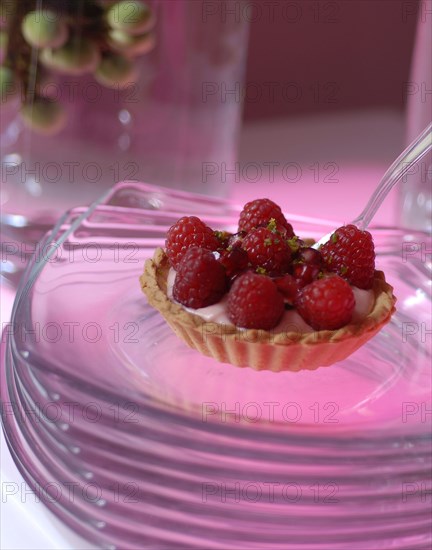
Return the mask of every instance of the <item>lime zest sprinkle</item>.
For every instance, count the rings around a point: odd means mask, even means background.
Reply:
[[[271,218],[267,226],[267,229],[273,232],[276,232],[277,230],[277,224],[275,218]]]
[[[300,240],[298,236],[294,236],[286,241],[292,252],[297,252],[300,247],[300,244],[296,241]]]

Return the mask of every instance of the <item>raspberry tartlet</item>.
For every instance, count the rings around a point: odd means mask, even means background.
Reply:
[[[311,370],[343,360],[372,338],[390,320],[396,299],[382,272],[375,270],[375,252],[371,234],[352,225],[343,226],[336,230],[329,241],[317,250],[310,247],[312,243],[297,236],[278,205],[268,199],[257,199],[246,204],[241,212],[237,234],[213,230],[196,216],[183,216],[169,229],[164,249],[158,247],[152,259],[147,259],[140,283],[149,303],[160,312],[177,335],[191,347],[222,362],[258,370],[285,371]]]

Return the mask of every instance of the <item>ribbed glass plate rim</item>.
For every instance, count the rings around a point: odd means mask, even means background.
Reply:
[[[106,515],[102,515],[105,509],[98,510],[97,519],[95,516],[94,503],[90,507],[86,501],[73,502],[78,506],[72,506],[68,500],[59,502],[53,500],[49,498],[42,493],[42,499],[47,506],[58,516],[69,525],[83,536],[97,544],[106,544],[106,537],[105,533],[99,530],[96,524],[101,522],[116,520],[118,511],[113,512],[108,509]],[[46,483],[62,483],[66,480],[64,478],[52,477],[52,472],[50,469],[48,473],[43,474],[38,462],[32,461],[30,456],[28,456],[23,445],[29,445],[30,441],[25,438],[25,443],[22,440],[23,435],[17,418],[8,417],[5,428],[8,444],[20,470],[26,480],[36,493],[40,490],[41,480]],[[407,537],[416,535],[420,525],[427,526],[427,510],[419,499],[414,503],[414,507],[400,511],[400,524],[396,516],[387,510],[385,506],[380,510],[380,513],[372,516],[370,510],[366,508],[361,518],[355,515],[355,522],[358,526],[359,520],[368,521],[371,527],[377,525],[381,521],[387,522],[391,519],[394,519],[398,529],[393,528],[391,532],[391,536]],[[375,530],[364,537],[364,532],[361,525],[357,531],[349,533],[352,541],[360,535],[363,542],[367,539],[376,541],[378,536],[387,540],[390,533],[387,523],[379,530]],[[311,520],[317,525],[318,519],[330,528],[331,533],[326,533],[326,541],[328,542],[328,537],[332,532],[331,527],[328,522],[334,520],[335,516],[331,514],[327,516],[325,514],[319,517],[315,517]],[[386,498],[393,499],[398,497],[397,493],[384,494],[380,491],[376,496],[376,503],[379,508]],[[285,521],[285,515],[280,510],[278,518],[274,518],[273,514],[260,520],[266,523],[275,524],[279,521]],[[307,505],[301,515],[297,510],[296,521],[302,521],[307,528],[308,523],[311,519],[308,513]],[[340,521],[339,517],[336,519],[335,530],[334,548],[341,548],[340,543],[344,544],[343,541],[337,537],[337,527]],[[249,517],[248,511],[243,517],[241,510],[233,509],[237,519],[242,518],[246,521]],[[410,476],[423,474],[418,466],[417,469],[409,471]],[[50,457],[49,460],[55,460],[55,455],[51,455],[48,448],[43,447],[44,453]],[[317,542],[317,548],[320,548],[320,539],[317,534],[316,541],[308,539],[310,544]],[[347,515],[346,520],[353,520],[349,507],[346,511]],[[138,529],[137,524],[129,523],[128,528]],[[218,508],[207,510],[207,516],[213,511],[217,514]],[[400,479],[406,479],[406,472],[400,472]],[[373,476],[365,477],[360,478],[366,480],[369,484]],[[380,473],[375,470],[374,474],[377,479],[380,480]],[[68,469],[68,475],[75,473],[75,469]],[[355,491],[354,497],[357,501],[360,496]],[[37,453],[37,448],[31,447],[31,451]],[[50,462],[45,466],[49,468],[54,464]],[[411,546],[413,547],[424,548],[420,542],[418,546]],[[404,520],[408,520],[408,525],[404,525]],[[3,346],[2,353],[7,353]],[[365,463],[364,472],[368,469]],[[110,539],[114,536],[111,531]],[[88,517],[92,518],[92,522],[88,520]],[[6,390],[3,386],[2,393]],[[175,464],[169,465],[175,468]],[[292,480],[292,474],[288,478]],[[333,480],[337,479],[331,475]],[[319,479],[322,481],[322,474]],[[9,373],[12,377],[14,373]],[[225,470],[225,474],[230,473]],[[348,542],[344,538],[344,543]],[[217,464],[213,467],[218,468]],[[183,531],[180,529],[179,534]],[[358,477],[354,478],[358,481]],[[335,481],[339,482],[339,478]]]
[[[313,444],[319,446],[338,446],[342,440],[352,448],[360,448],[379,439],[382,449],[390,449],[396,441],[406,443],[407,436],[411,444],[428,445],[432,438],[432,433],[426,428],[425,432],[401,435],[396,429],[385,427],[370,431],[365,435],[360,426],[353,427],[349,425],[343,426],[331,434],[315,429],[309,429],[307,434],[301,433],[303,426],[292,426],[289,432],[273,426],[262,427],[243,425],[223,424],[215,422],[206,422],[204,428],[202,422],[187,411],[181,411],[177,408],[170,408],[152,398],[142,396],[147,415],[153,415],[163,422],[168,422],[196,432],[205,432],[225,436],[234,441],[239,437],[250,443],[278,443],[284,446],[291,444],[295,446]],[[65,213],[50,233],[40,242],[43,247],[49,248],[52,253],[65,242],[68,237],[100,207],[104,212],[125,210],[120,206],[110,206],[109,202],[119,190],[131,189],[150,190],[171,196],[171,190],[146,184],[122,182],[105,193],[87,208],[78,207]],[[49,251],[42,261],[35,263],[30,262],[20,284],[13,308],[11,322],[13,323],[39,275],[52,256]],[[228,201],[180,191],[172,191],[175,196],[187,201],[205,200],[218,210],[228,205]],[[298,215],[291,218],[336,228],[336,222],[307,218]],[[104,399],[110,403],[114,403],[117,395],[111,394],[104,388],[98,389],[95,385],[94,390],[104,395]],[[404,232],[403,228],[376,226],[373,231],[388,232]],[[405,230],[413,237],[418,236],[428,239],[428,234],[419,231]],[[9,341],[13,355],[14,342]],[[177,215],[185,215],[180,210]],[[143,207],[135,210],[143,211]],[[92,388],[91,382],[87,387]]]

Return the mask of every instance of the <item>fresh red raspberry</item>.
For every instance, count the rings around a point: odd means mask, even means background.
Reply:
[[[270,230],[274,233],[276,233],[281,236],[285,240],[290,240],[295,237],[292,226],[287,222],[283,226],[281,222],[277,222],[274,218],[270,218],[272,219],[267,223],[262,224],[258,227],[265,227]]]
[[[219,259],[218,260],[225,268],[227,276],[231,278],[247,268],[249,262],[247,252],[239,246],[222,251]]]
[[[290,247],[293,258],[296,258],[299,254],[300,250],[305,246],[304,241],[300,239],[299,238],[298,236],[294,235],[294,236],[287,240],[287,243]]]
[[[198,218],[194,216],[186,216],[179,219],[168,231],[165,245],[167,255],[171,265],[176,269],[187,250],[192,246],[196,246],[213,251],[217,250],[220,245],[220,241],[214,233],[213,230]]]
[[[320,267],[322,263],[322,257],[320,251],[312,248],[313,247],[301,247],[298,252],[297,260],[306,264],[316,265]]]
[[[228,294],[228,301],[227,305],[229,318],[237,327],[269,330],[275,327],[278,323],[284,311],[284,298],[271,278],[249,271],[239,276],[234,282]]]
[[[337,229],[332,235],[329,241],[323,245],[320,249],[321,254],[326,265],[327,270],[336,273],[347,280],[351,284],[362,289],[369,289],[372,287],[375,268],[375,257],[374,244],[370,232],[360,230],[355,226],[351,224]]]
[[[241,231],[237,233],[232,235],[229,239],[228,244],[228,248],[232,249],[236,247],[241,247],[243,240],[246,235],[246,231]]]
[[[287,238],[293,237],[294,233],[292,227],[286,219],[278,205],[269,199],[263,198],[265,199],[259,199],[246,203],[240,215],[239,222],[239,231],[244,231],[248,232],[255,228],[262,226],[267,226],[271,219],[274,219],[277,225],[284,227],[287,231]]]
[[[302,288],[311,283],[316,279],[317,279],[320,272],[320,267],[316,265],[312,264],[304,263],[300,262],[298,263],[294,263],[292,267],[292,274],[301,289]]]
[[[225,269],[216,259],[211,251],[197,247],[191,247],[185,253],[178,266],[173,288],[173,296],[176,301],[184,305],[195,309],[211,305],[219,301],[227,290],[227,283]]]
[[[273,279],[279,291],[284,297],[285,302],[291,305],[294,305],[297,295],[299,291],[300,287],[298,283],[291,274],[286,274],[284,275]]]
[[[250,262],[253,267],[259,267],[265,269],[267,273],[272,273],[281,274],[287,271],[291,258],[291,249],[283,238],[277,233],[275,233],[264,227],[260,227],[251,231],[244,239],[242,245],[243,249],[247,252]]]
[[[334,330],[342,327],[350,322],[355,305],[355,299],[354,294],[348,282],[336,275],[332,275],[315,281],[301,289],[299,293],[295,304],[300,315],[314,330]]]
[[[228,248],[231,238],[232,240],[233,234],[227,231],[220,231],[216,230],[218,231],[214,231],[214,235],[215,235],[219,242],[218,250],[224,250]]]

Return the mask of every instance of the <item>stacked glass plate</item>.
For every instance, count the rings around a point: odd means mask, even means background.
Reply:
[[[159,314],[148,306],[138,281],[144,262],[163,241],[167,228],[183,214],[197,214],[213,227],[235,230],[239,208],[231,203],[139,184],[122,183],[91,208],[70,210],[40,245],[20,285],[10,326],[4,330],[2,350],[2,406],[4,430],[12,453],[26,481],[53,512],[78,533],[103,548],[312,550],[429,549],[431,545],[431,434],[430,257],[427,235],[390,228],[373,228],[377,252],[377,267],[384,271],[398,298],[397,311],[392,320],[374,339],[342,363],[312,371],[273,373],[221,364],[190,349],[174,335]],[[287,215],[299,235],[318,238],[338,224]]]

